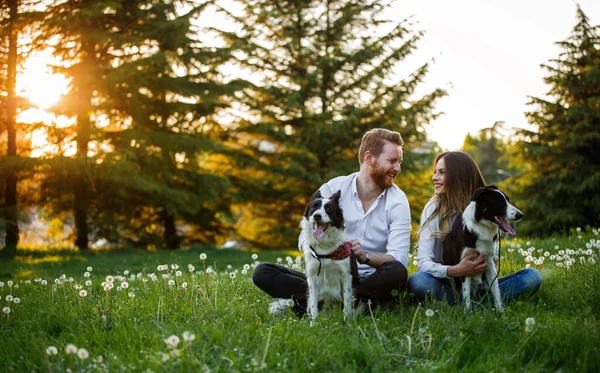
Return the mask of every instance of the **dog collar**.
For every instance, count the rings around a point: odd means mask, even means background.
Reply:
[[[352,252],[351,247],[352,249],[352,245],[350,242],[346,242],[339,246],[333,253],[325,255],[320,255],[316,253],[312,246],[309,246],[311,255],[315,258],[319,260],[319,267],[317,275],[318,276],[320,275],[321,263],[320,259],[324,259],[341,260],[348,258]]]

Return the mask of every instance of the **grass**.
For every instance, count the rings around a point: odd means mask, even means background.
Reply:
[[[437,302],[418,303],[409,294],[398,294],[398,308],[376,310],[348,321],[343,320],[341,308],[321,312],[315,325],[289,314],[275,318],[266,311],[270,298],[254,287],[251,281],[251,269],[258,262],[252,258],[253,253],[195,247],[187,251],[167,252],[128,251],[84,253],[68,250],[22,250],[17,259],[0,261],[0,341],[0,365],[2,371],[103,372],[127,371],[140,372],[314,372],[394,372],[398,371],[525,372],[600,372],[600,267],[594,262],[600,260],[600,239],[597,229],[544,240],[513,240],[503,243],[501,271],[505,275],[529,264],[543,272],[543,285],[536,295],[508,304],[504,313],[497,313],[488,306],[480,306],[469,312]],[[297,265],[291,253],[258,253],[259,261],[281,261],[290,265]],[[173,335],[180,340],[175,347],[166,343]],[[108,276],[112,276],[112,289],[105,290]],[[65,351],[70,344],[76,346],[74,355]]]

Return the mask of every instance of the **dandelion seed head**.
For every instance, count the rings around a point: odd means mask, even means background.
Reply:
[[[121,288],[123,289],[127,289],[129,286],[130,285],[126,282],[122,282],[120,285]]]
[[[135,293],[131,292],[129,292],[128,295],[130,298],[134,298],[135,297]]]
[[[5,301],[12,302],[13,300],[13,296],[11,295],[7,295],[5,299],[7,300]]]
[[[191,341],[195,340],[195,335],[192,333],[188,331],[184,331],[182,334],[183,340],[187,342],[191,342]]]
[[[93,268],[90,266],[89,266],[85,269],[89,272],[92,272]]]
[[[177,272],[176,270],[176,277],[181,277],[182,276],[182,272],[178,270]]]
[[[248,264],[244,264],[243,269],[246,270],[246,271],[250,269],[250,265]]]
[[[168,285],[172,287],[173,286],[175,285],[175,281],[171,279],[171,280],[168,281]]]
[[[85,278],[89,278],[91,276],[90,272],[85,272],[84,275]]]
[[[4,312],[2,313],[9,314],[11,311],[10,307],[3,307],[2,311]]]
[[[129,275],[130,271],[128,270],[124,270],[123,275],[125,276]]]
[[[172,335],[165,339],[164,341],[169,349],[172,349],[177,347],[177,346],[180,342],[180,338],[176,335]]]
[[[257,260],[258,259],[258,255],[255,253],[254,254],[253,253],[251,257],[253,260]]]
[[[85,290],[80,290],[79,292],[79,296],[82,297],[86,297],[87,295],[87,291]]]
[[[47,284],[47,280],[42,280],[41,283],[42,285],[46,286]]]
[[[426,316],[428,317],[432,317],[434,315],[434,311],[431,309],[427,309],[425,313]]]
[[[188,267],[189,272],[193,272],[195,269],[195,267],[193,265],[189,264]]]
[[[46,349],[46,354],[49,356],[54,356],[58,354],[58,349],[54,346],[48,346]]]
[[[92,286],[92,282],[91,280],[87,280],[85,283],[85,285],[89,287]]]
[[[4,282],[0,282],[0,288],[4,287]]]
[[[188,286],[187,282],[183,282],[181,285],[182,288],[186,289]]]
[[[84,348],[81,348],[77,350],[77,355],[79,359],[84,360],[88,358],[89,356],[89,355],[88,351]]]
[[[205,253],[201,253],[199,256],[200,260],[204,261],[205,260],[207,259],[207,255]]]
[[[114,277],[110,275],[108,275],[105,280],[106,282],[110,283],[114,282]]]
[[[7,284],[9,287],[13,286],[13,281],[9,280],[8,279]]]
[[[65,353],[68,354],[73,354],[77,353],[77,347],[73,344],[67,344],[65,347]]]
[[[235,272],[231,272],[229,275],[229,276],[231,279],[235,279],[236,275],[236,274]]]

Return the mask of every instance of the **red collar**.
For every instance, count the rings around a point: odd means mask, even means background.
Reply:
[[[326,255],[320,255],[316,253],[312,247],[310,247],[311,253],[312,256],[319,259],[324,258],[335,260],[342,260],[347,258],[351,255],[352,251],[352,245],[350,242],[346,242],[339,246],[333,253]]]

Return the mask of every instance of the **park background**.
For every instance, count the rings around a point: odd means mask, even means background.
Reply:
[[[431,138],[466,132],[455,110],[451,122],[443,122],[444,114],[436,105],[453,102],[452,91],[464,97],[461,77],[448,72],[447,84],[433,87],[428,71],[453,66],[461,72],[461,63],[426,44],[425,55],[418,45],[427,39],[415,11],[438,15],[425,5],[392,1],[292,1],[283,3],[264,1],[91,1],[13,1],[2,2],[2,70],[0,85],[2,103],[0,184],[1,198],[0,230],[5,254],[14,255],[18,245],[73,246],[79,249],[122,247],[175,249],[195,243],[251,249],[280,249],[294,247],[298,222],[308,197],[327,179],[357,170],[357,149],[362,134],[373,126],[400,131],[405,141],[403,171],[396,181],[409,197],[414,225],[431,193],[430,177],[434,155],[445,148]],[[518,226],[519,234],[546,235],[574,228],[599,225],[599,110],[598,30],[578,5],[572,2],[568,13],[563,2],[543,2],[552,18],[560,11],[572,31],[556,41],[557,54],[544,61],[526,61],[530,68],[543,72],[547,91],[531,97],[498,97],[503,88],[472,67],[471,94],[489,104],[472,101],[472,115],[458,114],[471,123],[483,106],[492,105],[498,118],[482,116],[478,131],[467,132],[461,147],[476,159],[488,183],[500,184],[528,217]],[[481,65],[508,53],[489,51],[495,40],[481,40],[476,29],[496,8],[473,4],[471,25],[456,27],[464,37],[447,42],[464,48],[463,65],[474,66],[472,55],[480,54]],[[512,117],[516,100],[522,98],[528,123],[506,123],[502,108]],[[509,27],[508,10],[515,11],[515,23],[519,25],[518,8],[511,2],[488,28]],[[512,66],[488,73],[497,77],[523,74]],[[467,3],[457,2],[457,22],[463,26]]]
[[[150,372],[314,371],[318,372],[447,371],[600,372],[600,221],[600,156],[600,48],[597,1],[439,1],[325,0],[279,1],[257,0],[176,1],[154,0],[8,0],[0,2],[0,247],[0,365],[5,371]],[[263,260],[303,270],[301,254],[295,250],[299,220],[308,197],[326,180],[358,169],[357,150],[362,133],[375,126],[398,130],[406,140],[403,170],[395,182],[408,194],[415,229],[422,206],[431,198],[432,158],[443,149],[464,149],[476,159],[488,182],[500,185],[527,217],[517,224],[517,238],[502,238],[498,273],[503,276],[528,266],[540,270],[544,282],[538,293],[509,304],[502,314],[483,302],[470,312],[439,302],[418,303],[410,293],[400,292],[394,309],[374,309],[345,321],[339,308],[321,313],[316,325],[289,312],[277,318],[268,312],[269,297],[251,284],[252,269]],[[411,252],[410,274],[417,269]]]

